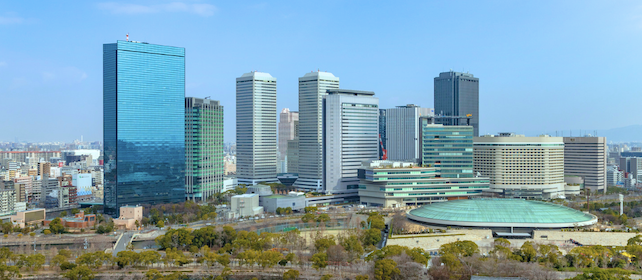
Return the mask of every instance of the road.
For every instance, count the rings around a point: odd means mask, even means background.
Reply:
[[[126,250],[127,245],[131,242],[132,239],[135,232],[124,232],[121,237],[116,244],[113,251],[113,255],[116,256],[118,252]]]

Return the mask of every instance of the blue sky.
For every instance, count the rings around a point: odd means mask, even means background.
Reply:
[[[118,2],[84,1],[1,1],[0,9],[0,141],[71,141],[83,135],[85,140],[102,140],[102,44],[124,39],[128,32],[132,40],[186,47],[186,95],[220,100],[225,107],[225,140],[234,141],[235,78],[252,70],[267,72],[278,78],[278,108],[296,109],[298,105],[297,78],[310,71],[328,71],[341,78],[341,88],[375,91],[382,109],[412,103],[427,107],[433,106],[433,78],[444,70],[467,71],[480,78],[480,133],[511,131],[525,134],[552,133],[556,130],[603,129],[642,124],[640,78],[642,62],[642,2],[632,1],[553,1],[297,1],[271,2],[249,1],[129,1]]]

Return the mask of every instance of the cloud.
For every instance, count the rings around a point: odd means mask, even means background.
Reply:
[[[146,14],[150,14],[166,12],[179,12],[190,13],[202,16],[212,16],[217,10],[216,6],[209,4],[189,4],[182,2],[174,2],[163,4],[146,5],[126,3],[108,2],[107,2],[97,4],[100,9],[108,11],[115,14],[125,14],[129,15]]]
[[[20,24],[25,22],[25,19],[21,17],[13,16],[0,16],[0,25],[1,25]]]

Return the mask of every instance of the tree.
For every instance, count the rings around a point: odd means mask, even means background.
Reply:
[[[145,264],[147,266],[152,265],[161,261],[161,255],[157,251],[147,250],[140,253],[139,254],[139,258],[141,263]]]
[[[621,269],[592,269],[594,270],[587,271],[573,278],[570,278],[570,280],[631,280],[630,276],[631,272]]]
[[[193,236],[193,245],[194,245],[200,248],[206,245],[211,248],[215,243],[218,238],[218,234],[216,231],[214,226],[208,226],[203,228],[195,230],[192,234]]]
[[[76,266],[76,267],[63,274],[64,277],[71,280],[91,280],[95,278],[95,274],[94,273],[89,267],[85,266]]]
[[[113,260],[113,255],[109,254],[102,251],[97,251],[92,253],[86,253],[80,256],[76,259],[75,263],[79,265],[84,265],[91,268],[96,269],[100,268],[102,266],[106,263],[111,263]]]
[[[59,216],[62,217],[66,217],[68,215],[67,211],[63,211],[61,212],[60,212]]]
[[[283,273],[283,280],[296,280],[299,276],[300,274],[298,270],[295,270],[291,269]]]
[[[184,228],[177,229],[171,229],[166,232],[165,235],[157,237],[155,240],[158,245],[159,245],[161,250],[164,250],[168,248],[177,248],[182,250],[187,249],[192,245],[193,240],[194,236],[192,235],[190,231]]]
[[[313,206],[309,206],[304,208],[305,213],[314,213],[318,211],[318,208]]]
[[[138,263],[139,259],[139,257],[138,253],[131,251],[121,251],[117,253],[117,255],[115,261],[118,265],[119,267],[123,268],[128,266],[132,266]]]
[[[218,256],[217,262],[220,264],[226,267],[230,264],[230,255],[226,254],[222,254]]]
[[[397,263],[393,260],[389,259],[383,259],[375,262],[375,269],[374,274],[376,280],[390,280],[399,275],[400,275],[400,271],[397,267]]]
[[[47,235],[51,234],[51,230],[47,229],[45,229],[44,231],[43,229],[43,234],[46,235]]]
[[[321,280],[329,280],[334,276],[331,274],[325,274],[327,275],[323,275],[320,279]]]
[[[138,229],[141,225],[139,221],[137,220],[136,219],[135,224],[136,228]]]
[[[13,228],[13,224],[11,222],[7,222],[2,224],[2,232],[5,234],[10,234],[12,232]]]
[[[522,255],[524,263],[525,262],[535,262],[537,257],[537,252],[533,246],[532,242],[528,241],[527,241],[521,246],[520,251],[521,256]]]
[[[347,261],[348,259],[348,255],[344,248],[340,245],[334,245],[332,246],[331,246],[327,249],[328,261],[334,263],[343,263]]]
[[[368,218],[367,221],[370,226],[371,229],[376,229],[383,230],[385,227],[385,221],[383,217],[379,213],[373,212],[374,213],[370,213]]]
[[[283,257],[282,253],[275,251],[270,250],[268,251],[264,251],[260,253],[260,256],[258,260],[259,264],[265,269],[266,267],[270,267],[270,268],[276,265]]]
[[[8,261],[12,259],[14,255],[14,253],[7,247],[1,247],[0,250],[0,262],[6,265]]]
[[[81,211],[77,208],[73,208],[71,211],[72,214],[74,215],[79,213]]]
[[[328,258],[326,253],[317,253],[313,255],[310,260],[313,262],[312,267],[318,270],[320,269],[318,268],[325,268],[328,264]]]
[[[53,233],[63,233],[64,231],[64,227],[62,223],[62,220],[58,217],[56,218],[50,222],[49,227],[50,231]]]
[[[316,218],[314,214],[310,213],[307,213],[301,218],[302,222],[307,223],[311,221],[315,221]]]
[[[355,259],[360,257],[364,252],[363,245],[362,247],[361,243],[356,235],[351,235],[347,237],[340,239],[339,243],[348,253],[350,261]]]
[[[628,238],[627,245],[642,245],[642,235],[636,235],[636,236],[629,239]]]
[[[357,275],[355,279],[356,280],[369,280],[369,276],[367,275]]]
[[[293,213],[293,209],[290,207],[288,207],[284,209],[285,214],[291,214]]]
[[[60,269],[63,271],[72,269],[76,267],[77,265],[74,263],[66,262],[66,261],[60,264]]]
[[[19,268],[15,266],[8,266],[4,264],[0,264],[0,280],[7,280],[21,278],[22,276],[19,272]],[[294,279],[296,278],[291,278]]]
[[[380,229],[372,228],[367,230],[363,231],[362,238],[362,242],[364,246],[374,245],[378,244],[381,240],[381,233]]]
[[[465,240],[467,241],[457,241],[450,243],[442,245],[441,246],[439,251],[441,255],[448,254],[452,254],[456,256],[460,256],[467,257],[471,256],[476,253],[479,253],[478,245],[471,241]]]
[[[156,223],[156,226],[159,228],[164,228],[165,224],[164,226],[164,221],[160,220]]]
[[[315,242],[315,248],[318,250],[316,251],[322,252],[326,250],[331,246],[336,245],[335,241],[333,236],[330,235],[328,236],[316,239]]]

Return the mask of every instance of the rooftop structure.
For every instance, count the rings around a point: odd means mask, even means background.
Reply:
[[[434,203],[408,212],[408,218],[415,221],[432,224],[447,226],[498,228],[526,228],[530,229],[541,228],[564,228],[593,225],[598,222],[596,216],[559,205],[539,201],[514,199],[495,199],[458,200],[441,203]]]

